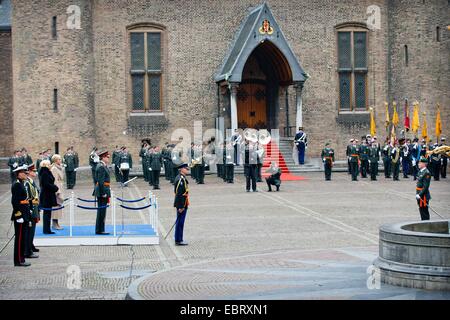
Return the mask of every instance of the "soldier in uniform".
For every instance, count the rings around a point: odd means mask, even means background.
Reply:
[[[434,181],[438,181],[440,180],[441,168],[441,163],[442,159],[441,158],[441,154],[431,154],[430,159],[431,159],[432,173],[434,177]],[[434,146],[429,150],[433,150],[437,148],[438,146],[437,142],[436,144],[432,145]]]
[[[391,165],[393,177],[393,181],[399,181],[400,165],[400,150],[398,146],[398,142],[394,140],[394,144],[392,148],[390,156],[391,158]]]
[[[114,167],[114,173],[116,182],[120,182],[119,183],[122,181],[118,163],[118,159],[119,159],[121,154],[121,150],[117,144],[115,147],[115,149],[112,154],[112,158],[111,161]]]
[[[149,147],[147,143],[145,142],[143,142],[140,152],[139,151],[139,156],[141,159],[142,166],[144,179],[147,182],[149,182],[149,168],[147,159],[147,155]]]
[[[347,146],[346,150],[346,154],[348,161],[347,160],[348,166],[348,174],[350,175],[352,174],[350,161],[351,157],[350,158],[351,153],[351,149],[354,139],[352,139],[354,138],[350,139],[350,143]]]
[[[94,184],[96,183],[95,178],[95,174],[97,165],[99,162],[99,157],[97,153],[98,148],[97,147],[93,147],[93,149],[90,154],[89,157],[89,165],[91,166],[91,170],[93,182]]]
[[[358,141],[357,139],[353,139],[352,145],[350,149],[350,154],[349,159],[351,166],[352,177],[352,181],[357,181],[358,174],[359,170],[359,161],[360,151],[360,147],[357,145]]]
[[[11,219],[14,223],[15,234],[14,251],[14,266],[30,266],[30,263],[25,262],[25,239],[27,238],[28,224],[30,220],[30,212],[28,196],[24,183],[27,179],[26,173],[27,169],[26,164],[15,168],[12,172],[16,175],[16,179],[11,188],[12,196],[11,201],[13,209]]]
[[[367,176],[369,165],[369,148],[367,144],[367,140],[366,138],[362,140],[362,144],[360,147],[360,160],[361,168],[360,166],[361,177],[363,178],[367,178]]]
[[[44,159],[44,152],[40,152],[37,161],[36,159],[36,163],[35,166],[38,173],[39,173],[40,168],[40,164]]]
[[[22,157],[22,164],[26,164],[28,166],[32,164],[33,162],[32,158],[31,157],[28,153],[26,148],[24,146],[21,151]]]
[[[28,232],[25,232],[27,236],[25,240],[25,258],[36,258],[40,257],[33,252],[40,252],[33,244],[35,233],[36,224],[40,221],[39,204],[39,189],[33,179],[37,178],[36,177],[36,173],[35,164],[28,165],[27,178],[24,184],[27,192],[29,204],[30,212],[30,220],[28,226]]]
[[[225,164],[223,160],[224,158],[224,153],[226,152],[226,148],[225,148],[223,143],[219,143],[219,144],[216,148],[216,156],[217,160],[216,164],[217,168],[217,174],[218,178],[224,178],[224,166]],[[236,158],[236,155],[234,155],[234,160],[233,158],[234,162]],[[233,146],[233,147],[235,151],[237,149]],[[233,142],[231,142],[232,146],[233,144]]]
[[[322,151],[321,156],[324,166],[325,176],[325,180],[330,182],[331,178],[332,168],[335,161],[335,157],[334,150],[330,147],[330,143],[328,141],[325,145],[325,147]]]
[[[443,154],[442,157],[441,175],[441,178],[445,179],[446,177],[446,173],[448,161],[446,154]],[[445,144],[446,139],[447,138],[443,137],[441,139],[441,144],[438,146],[446,146],[446,142]]]
[[[257,141],[256,144],[257,162],[257,182],[262,182],[262,170],[264,159],[265,152],[264,147],[258,142]]]
[[[9,158],[8,165],[10,169],[10,174],[11,184],[15,183],[17,179],[17,177],[14,170],[23,165],[23,159],[21,156],[21,151],[16,149],[13,156]]]
[[[224,164],[225,168],[225,181],[228,183],[234,183],[234,168],[235,164],[234,161],[234,150],[233,146],[231,142],[228,142],[226,145],[225,160]]]
[[[412,173],[415,181],[417,179],[417,175],[419,170],[418,168],[418,164],[420,159],[421,149],[421,147],[418,142],[418,138],[414,138],[413,140],[413,144],[410,147],[411,162],[412,168]]]
[[[160,173],[163,163],[163,159],[162,155],[158,146],[154,147],[154,152],[150,155],[149,160],[152,177],[153,189],[160,189],[159,185]]]
[[[250,182],[253,192],[257,192],[256,182],[257,168],[257,157],[256,150],[255,146],[251,144],[247,139],[245,143],[244,156],[244,172],[246,179],[246,191],[250,193]]]
[[[386,138],[385,144],[384,144],[382,152],[383,158],[384,172],[385,178],[390,178],[391,176],[391,160],[390,156],[392,148],[389,141],[389,138]]]
[[[409,146],[410,144],[407,139],[406,141],[401,147],[400,155],[401,159],[403,175],[404,178],[409,178],[408,175],[410,171],[411,156],[410,152],[410,148]]]
[[[96,184],[92,195],[97,198],[97,206],[98,204],[96,223],[95,229],[95,233],[99,235],[106,235],[110,233],[105,232],[106,207],[108,204],[111,196],[110,185],[110,175],[108,167],[110,155],[109,155],[108,151],[102,151],[98,154],[100,161],[96,166],[95,174]]]
[[[132,170],[132,158],[131,154],[129,154],[127,149],[124,145],[121,149],[121,154],[118,161],[121,174],[122,178],[122,183],[124,183],[129,180],[129,173],[131,168]],[[125,185],[126,187],[129,185]]]
[[[177,167],[179,173],[176,177],[174,183],[174,194],[175,192],[174,207],[176,208],[176,212],[177,216],[175,230],[175,245],[187,245],[188,243],[183,240],[183,236],[184,224],[189,204],[189,183],[186,176],[189,171],[189,166],[185,163],[183,163]]]
[[[303,127],[299,127],[299,131],[296,135],[294,139],[294,143],[296,144],[298,152],[298,160],[300,165],[304,164],[305,153],[307,148],[307,136],[305,132],[303,131]]]
[[[281,183],[281,175],[282,173],[281,168],[278,167],[275,161],[272,161],[270,166],[265,172],[270,174],[270,176],[265,178],[268,186],[268,192],[271,192],[272,190],[271,186],[273,185],[276,186],[276,190],[279,191]]]
[[[197,146],[195,155],[199,162],[198,161],[197,170],[197,183],[200,184],[204,184],[205,170],[206,164],[204,159],[203,148],[202,144],[198,144]]]
[[[431,196],[429,190],[430,185],[431,181],[431,174],[427,168],[428,159],[422,156],[419,162],[419,171],[417,180],[416,191],[416,197],[419,208],[420,215],[422,220],[429,220],[430,218],[428,207]]]
[[[191,141],[191,145],[189,149],[188,148],[188,153],[190,157],[191,169],[191,176],[193,180],[197,181],[197,172],[196,153],[196,146],[193,141],[192,143]]]
[[[76,171],[78,167],[79,163],[78,162],[78,158],[75,154],[72,148],[73,147],[69,147],[63,157],[67,182],[67,189],[73,189],[75,185],[76,181]]]
[[[369,152],[370,172],[372,182],[377,180],[378,168],[378,162],[380,157],[380,153],[378,144],[376,142],[372,142],[372,144],[370,148],[369,147]]]
[[[183,157],[183,149],[182,147],[179,143],[178,145],[174,145],[171,152],[172,166],[172,174],[173,180],[170,182],[175,183],[175,179],[178,174],[178,166],[184,162],[182,161]],[[179,141],[181,142],[182,138],[180,137]]]

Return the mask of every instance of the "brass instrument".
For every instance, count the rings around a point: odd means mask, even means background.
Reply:
[[[243,134],[245,139],[253,143],[256,143],[258,140],[258,132],[256,129],[250,128],[248,128],[244,130]]]
[[[429,151],[426,152],[426,155],[427,159],[430,155],[435,154],[446,155],[444,156],[450,157],[450,146],[441,146]]]
[[[264,129],[262,129],[258,131],[258,140],[261,145],[265,145],[269,144],[271,140],[271,136],[268,130]]]

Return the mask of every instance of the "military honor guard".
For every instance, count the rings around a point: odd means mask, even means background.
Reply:
[[[94,190],[92,195],[97,198],[97,207],[98,205],[95,232],[98,235],[106,235],[110,233],[105,232],[105,223],[107,207],[109,200],[111,196],[110,181],[110,175],[108,167],[110,156],[107,150],[98,153],[100,161],[97,165],[95,172],[95,179],[96,181]]]
[[[401,159],[403,175],[404,178],[409,178],[408,174],[410,174],[411,170],[412,159],[411,152],[411,143],[410,139],[406,139],[405,143],[401,146]]]
[[[11,219],[14,223],[15,236],[14,247],[14,266],[30,266],[30,264],[25,261],[25,250],[27,235],[28,230],[29,232],[30,210],[28,196],[24,183],[27,179],[27,175],[26,173],[28,169],[26,165],[22,165],[15,168],[12,172],[16,175],[16,179],[12,185],[11,190],[12,196],[11,201],[13,209]]]
[[[119,164],[118,160],[119,160],[121,154],[121,150],[117,144],[115,147],[115,149],[112,154],[111,164],[112,162],[114,169],[115,180],[120,183],[122,181],[121,176],[120,170],[119,168]]]
[[[215,152],[217,160],[216,164],[217,170],[217,174],[218,178],[220,178],[224,179],[224,175],[225,170],[224,165],[224,157],[226,157],[226,148],[223,143],[219,143],[216,148],[216,152]],[[233,160],[235,164],[236,156],[237,155],[233,154],[234,158]],[[233,146],[234,152],[236,149],[234,146],[232,141],[231,144]]]
[[[322,151],[321,156],[324,166],[325,176],[325,180],[330,182],[331,178],[332,168],[335,161],[335,156],[334,149],[331,148],[329,142],[325,143],[325,147]]]
[[[393,148],[392,146],[390,157],[391,155],[391,164],[393,179],[393,181],[399,181],[400,165],[400,150],[398,146],[398,142],[396,141],[394,141]]]
[[[300,165],[304,165],[305,154],[307,147],[307,136],[305,132],[303,131],[303,127],[299,127],[299,131],[295,134],[294,142],[297,147],[298,155],[298,161]]]
[[[441,163],[442,159],[441,158],[441,154],[437,153],[438,154],[434,153],[430,155],[431,168],[432,168],[431,172],[434,178],[434,181],[438,181],[440,180],[441,170]],[[438,147],[438,144],[436,143],[430,148],[430,152]]]
[[[235,131],[231,137],[231,141],[234,149],[234,162],[238,167],[240,163],[240,156],[242,144],[242,137],[239,132],[238,129],[235,129]]]
[[[412,170],[413,178],[415,180],[417,179],[417,175],[419,171],[418,165],[419,163],[421,152],[421,147],[418,141],[418,138],[414,138],[413,140],[413,144],[411,146],[410,150]]]
[[[148,158],[149,144],[148,146],[147,142],[143,142],[139,154],[140,159],[141,157],[141,161],[142,167],[144,180],[147,182],[149,182],[149,175],[150,175]],[[114,162],[115,158],[113,161]]]
[[[386,138],[385,144],[384,144],[382,153],[383,157],[384,172],[385,178],[390,178],[391,176],[391,155],[392,147],[390,143],[389,138]]]
[[[27,165],[28,166],[32,164],[33,164],[33,162],[32,158],[28,153],[27,149],[24,147],[21,149],[22,163]]]
[[[358,139],[354,139],[351,146],[350,151],[349,161],[350,161],[352,177],[352,181],[357,181],[358,174],[359,170],[359,164],[360,148],[357,143],[358,143]]]
[[[419,212],[422,220],[429,220],[430,218],[428,206],[431,199],[431,197],[429,189],[431,181],[431,174],[427,168],[428,159],[422,156],[419,162],[419,171],[417,180],[416,191],[416,197],[419,208]]]
[[[129,180],[129,173],[131,168],[132,170],[132,158],[131,154],[128,153],[128,150],[124,145],[121,149],[121,153],[119,158],[118,159],[119,167],[121,174],[122,180],[122,184]],[[129,185],[125,185],[126,187]]]
[[[351,142],[347,145],[346,152],[348,168],[348,174],[350,175],[352,174],[350,161],[351,157],[350,156],[351,154],[351,150],[354,139],[353,138],[348,142]]]
[[[22,154],[20,150],[15,150],[14,155],[8,159],[8,166],[10,169],[10,174],[11,184],[15,183],[17,180],[17,176],[14,170],[20,167],[24,164],[23,161]]]
[[[34,180],[37,176],[36,171],[37,171],[34,164],[28,165],[27,178],[24,183],[27,192],[29,204],[30,212],[30,220],[28,224],[28,231],[26,232],[25,247],[25,258],[36,258],[40,257],[34,253],[40,251],[34,245],[34,240],[36,225],[40,220],[39,205],[39,189],[36,184]]]
[[[93,148],[89,156],[89,164],[91,168],[92,177],[94,185],[95,185],[96,181],[95,180],[95,175],[97,164],[100,162],[99,157],[97,153],[98,149],[97,147],[93,147]]]
[[[174,202],[174,206],[176,209],[176,214],[177,216],[175,226],[175,244],[180,246],[189,244],[183,240],[184,225],[189,205],[189,183],[186,176],[189,172],[189,167],[185,162],[177,166],[177,170],[179,170],[179,173],[176,177],[174,181],[174,191],[175,197]]]
[[[153,189],[160,189],[159,185],[160,175],[161,169],[163,165],[163,157],[159,147],[157,145],[154,149],[153,153],[149,156],[149,167],[152,177]]]
[[[38,156],[38,160],[37,158],[35,165],[37,172],[39,172],[40,168],[40,164],[44,159],[44,152],[39,152]]]
[[[372,182],[377,180],[378,170],[378,164],[380,157],[380,152],[378,144],[376,142],[372,142],[372,144],[370,148],[369,149],[369,154],[370,172]]]
[[[268,188],[268,192],[272,192],[272,185],[276,187],[276,191],[280,191],[281,181],[281,176],[282,172],[275,161],[272,161],[270,166],[265,172],[270,174],[270,176],[265,178]]]
[[[441,174],[441,178],[445,179],[446,178],[446,174],[448,162],[448,158],[445,153],[444,155],[443,153],[442,158]],[[445,146],[446,146],[446,139],[447,138],[443,137],[441,139],[441,144],[439,145],[440,147]]]
[[[361,177],[363,178],[367,178],[367,174],[369,170],[369,148],[367,142],[367,138],[364,138],[360,147],[360,169]]]
[[[76,172],[79,166],[79,160],[78,156],[73,149],[73,147],[69,147],[63,157],[63,161],[65,169],[66,177],[67,189],[72,189],[75,187],[76,181]]]

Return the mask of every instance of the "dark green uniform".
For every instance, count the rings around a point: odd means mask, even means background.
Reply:
[[[142,165],[144,180],[147,182],[149,182],[149,173],[150,175],[148,161],[147,157],[148,149],[147,147],[142,147],[139,154],[139,157],[141,157],[141,161]]]
[[[129,180],[129,173],[132,168],[133,163],[132,162],[132,158],[131,154],[123,152],[122,152],[118,160],[120,172],[121,172],[122,180],[121,182],[123,183]],[[128,166],[128,170],[127,168]]]
[[[79,160],[77,155],[71,152],[69,152],[64,155],[63,160],[64,160],[67,184],[67,189],[73,189],[76,183],[76,169],[78,168],[79,164]]]
[[[430,160],[432,171],[430,172],[433,176],[435,181],[439,181],[441,172],[442,158],[440,154],[431,154],[430,156]],[[439,146],[435,145],[431,147],[430,150],[433,150],[437,148]]]
[[[378,173],[379,150],[378,146],[374,145],[372,145],[369,149],[369,154],[370,170],[371,180],[374,181],[378,179],[376,177]]]
[[[105,228],[106,208],[109,202],[109,198],[111,197],[110,182],[110,175],[109,170],[105,163],[101,162],[96,166],[95,177],[96,182],[93,194],[97,199],[97,203],[98,207],[97,212],[96,225],[95,230],[96,234],[100,234],[105,232]]]
[[[119,168],[118,159],[120,158],[121,152],[117,150],[115,150],[112,154],[112,159],[111,161],[114,167],[114,171],[115,177],[116,182],[121,182],[121,174]]]
[[[322,150],[321,157],[324,164],[325,178],[325,180],[331,180],[332,167],[335,160],[335,156],[334,151],[331,147],[326,147]]]
[[[383,148],[382,154],[383,152],[383,158],[384,170],[385,178],[390,178],[391,176],[391,160],[390,156],[392,148],[390,144],[386,144]]]
[[[393,177],[394,182],[399,180],[400,166],[400,149],[396,146],[394,146],[391,150],[390,154],[391,160],[391,165]]]
[[[416,191],[416,195],[419,195],[420,199],[417,199],[417,201],[419,208],[420,215],[422,220],[429,220],[430,218],[428,207],[431,196],[429,190],[430,185],[431,181],[431,174],[426,167],[419,171],[417,179]]]
[[[159,189],[159,183],[160,173],[163,163],[163,158],[161,152],[157,151],[155,151],[150,155],[149,159],[149,163],[150,163],[149,167],[151,170],[152,177],[153,189]]]
[[[360,147],[360,165],[361,177],[366,179],[369,166],[369,148],[367,145],[363,144]]]
[[[352,145],[349,151],[350,151],[350,161],[352,177],[352,181],[357,181],[358,174],[359,168],[359,161],[360,147],[357,145]]]
[[[222,145],[220,145],[216,147],[216,154],[217,164],[216,162],[217,170],[217,174],[218,178],[223,178],[224,174],[224,163],[223,158],[224,160],[224,155],[223,155],[225,152],[226,151]]]

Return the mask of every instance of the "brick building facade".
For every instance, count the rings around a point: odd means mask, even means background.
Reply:
[[[434,138],[435,104],[440,103],[444,134],[449,137],[450,109],[450,36],[449,23],[450,3],[446,0],[382,0],[360,1],[297,0],[293,1],[271,0],[265,4],[252,0],[209,1],[115,0],[62,0],[56,1],[12,0],[10,37],[0,35],[1,85],[0,113],[2,117],[0,152],[6,157],[14,147],[27,146],[35,158],[38,151],[58,144],[61,152],[73,144],[78,151],[85,165],[92,146],[112,148],[116,145],[127,145],[136,157],[141,139],[148,138],[158,144],[169,141],[175,129],[184,128],[193,133],[193,121],[202,121],[204,129],[216,127],[216,117],[223,117],[226,129],[233,127],[233,120],[242,125],[250,122],[271,129],[279,128],[281,136],[288,135],[288,126],[292,135],[299,120],[298,107],[301,100],[301,122],[309,136],[309,156],[318,156],[325,141],[330,140],[340,159],[344,157],[346,144],[351,137],[360,137],[369,132],[369,107],[374,107],[379,138],[386,137],[384,101],[398,101],[400,120],[403,124],[403,99],[418,100],[422,111],[426,111],[430,136]],[[220,77],[220,72],[226,69],[228,60],[230,73]],[[292,64],[294,60],[299,64],[297,70]],[[261,45],[250,45],[258,40]]]

